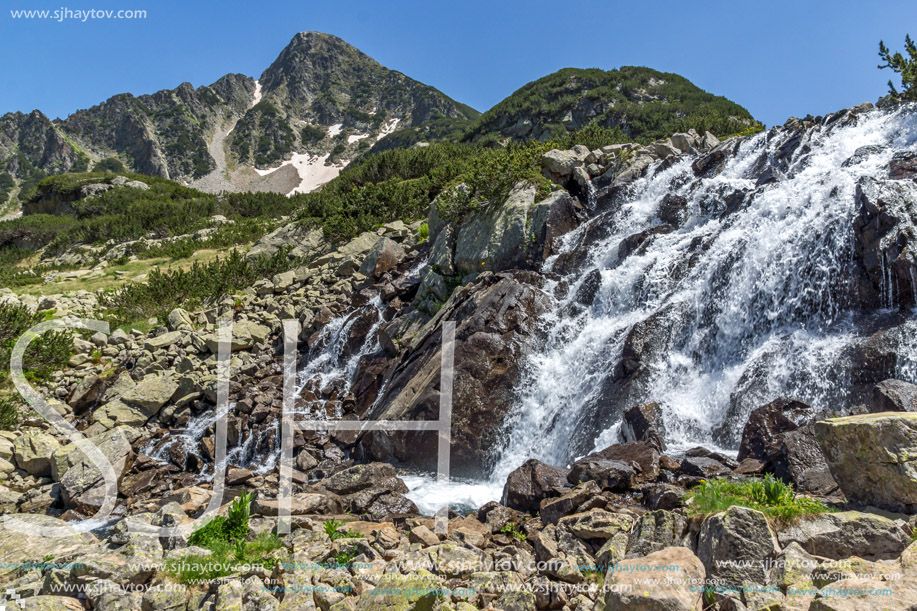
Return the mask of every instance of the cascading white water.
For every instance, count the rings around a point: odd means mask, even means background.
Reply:
[[[851,264],[855,185],[859,178],[884,173],[894,151],[916,149],[917,119],[913,114],[872,112],[851,126],[807,132],[780,181],[755,188],[761,157],[773,158],[781,141],[764,133],[745,141],[715,177],[695,179],[689,158],[635,183],[628,199],[601,219],[612,233],[599,243],[587,244],[588,224],[563,240],[564,251],[589,247],[586,270],[598,270],[600,282],[593,302],[584,308],[574,302],[587,274],[565,279],[572,286],[543,322],[549,337],[543,350],[528,359],[518,398],[491,476],[494,487],[501,486],[509,472],[531,457],[553,464],[568,464],[575,456],[619,441],[620,413],[603,413],[601,402],[613,367],[620,360],[627,335],[638,323],[662,333],[663,352],[648,360],[641,387],[628,390],[633,405],[652,400],[663,405],[668,441],[675,449],[714,443],[713,433],[732,407],[742,412],[781,395],[794,395],[821,409],[837,398],[843,383],[839,358],[856,334],[843,300],[843,283]],[[622,260],[617,256],[623,239],[661,224],[656,213],[665,194],[675,194],[687,199],[684,222],[674,231],[659,234]],[[724,195],[742,188],[755,193],[745,207],[724,215]],[[861,146],[880,144],[856,163],[844,164]],[[900,375],[912,380],[917,372],[906,368]],[[556,257],[546,262],[546,271],[552,271]]]
[[[383,306],[381,298],[377,296],[364,307],[376,310],[377,319],[367,333],[358,351],[347,353],[347,339],[351,329],[357,320],[357,313],[350,312],[333,320],[322,328],[317,343],[321,348],[317,353],[308,355],[305,365],[298,375],[299,383],[296,393],[297,397],[306,385],[312,382],[318,389],[326,390],[336,383],[342,383],[348,390],[363,357],[378,351],[380,348],[376,334],[383,321],[382,314]],[[328,415],[313,407],[313,413],[309,414],[314,417],[324,417]]]

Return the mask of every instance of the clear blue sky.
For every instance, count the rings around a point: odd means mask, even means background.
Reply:
[[[4,0],[0,23],[0,55],[3,59],[0,113],[38,108],[53,118],[65,116],[120,92],[149,93],[187,81],[196,86],[213,82],[228,71],[259,76],[297,31],[316,30],[338,35],[392,69],[396,69],[482,111],[530,81],[566,66],[610,69],[622,65],[641,65],[681,74],[708,91],[724,95],[741,104],[769,126],[783,122],[789,115],[822,114],[884,95],[890,72],[876,70],[878,39],[899,50],[909,27],[917,36],[917,1],[903,0],[868,2],[808,0],[753,2],[744,0],[691,2],[664,0],[649,2],[598,0],[593,2],[390,0],[173,1],[131,0]],[[146,9],[145,20],[91,20],[86,23],[12,19],[10,9]]]

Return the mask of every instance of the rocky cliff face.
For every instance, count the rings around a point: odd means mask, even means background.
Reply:
[[[267,167],[289,157],[289,153],[333,154],[338,158],[352,159],[358,152],[365,151],[381,137],[399,127],[416,127],[436,118],[476,118],[478,112],[449,98],[435,89],[385,67],[339,38],[316,32],[304,32],[297,35],[259,79],[263,92],[263,99],[241,119],[231,138],[230,148],[241,160],[251,162],[260,167]]]
[[[54,173],[89,169],[94,162],[114,156],[131,171],[187,182],[226,168],[227,161],[264,170],[290,160],[294,153],[309,157],[313,173],[329,165],[337,168],[322,181],[332,179],[344,164],[399,127],[414,127],[442,118],[476,119],[479,113],[434,89],[387,68],[340,39],[318,32],[299,33],[257,81],[241,74],[228,74],[209,86],[193,87],[187,83],[149,95],[119,94],[98,105],[53,122],[36,110],[30,114],[12,113],[0,118],[0,168],[20,180]],[[219,177],[196,185],[205,190],[219,191],[240,188],[288,192],[301,184],[303,167],[289,168],[265,184],[258,184],[258,175],[250,170],[226,183]]]

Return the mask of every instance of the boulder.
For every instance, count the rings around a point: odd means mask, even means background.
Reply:
[[[290,500],[290,515],[319,515],[338,514],[343,510],[339,503],[328,495],[317,493],[295,493]],[[278,499],[256,498],[252,504],[252,514],[271,517],[279,515],[281,504]]]
[[[555,489],[564,487],[567,483],[567,476],[571,470],[566,468],[550,466],[535,459],[529,459],[509,475],[504,486],[501,503],[508,507],[522,511],[537,512],[541,501],[545,498],[555,495]]]
[[[85,553],[93,548],[98,542],[94,535],[77,530],[66,521],[51,516],[38,514],[7,514],[0,517],[0,575],[7,576],[20,570],[19,565],[51,556],[55,558],[70,557]],[[45,536],[52,533],[56,536]]]
[[[815,423],[815,434],[832,474],[846,496],[849,500],[893,511],[917,512],[917,413],[884,412],[824,420]]]
[[[144,344],[144,348],[151,352],[161,349],[167,349],[180,341],[185,334],[181,331],[175,330],[153,337],[148,338]]]
[[[708,578],[721,580],[723,584],[734,586],[749,584],[767,585],[770,580],[770,571],[780,550],[777,538],[772,531],[764,514],[746,507],[734,506],[723,512],[709,517],[704,521],[698,537],[697,554],[706,569]]]
[[[523,267],[526,251],[526,244],[529,237],[527,224],[529,210],[535,202],[536,187],[527,183],[519,183],[513,189],[504,202],[491,204],[471,214],[462,224],[458,231],[454,259],[454,263],[459,276],[486,271],[501,271],[506,269]]]
[[[600,494],[602,489],[593,481],[588,481],[584,484],[580,485],[557,498],[550,498],[542,500],[540,506],[540,515],[542,523],[548,525],[557,523],[563,517],[575,513],[577,509],[587,501]]]
[[[900,580],[890,581],[866,577],[855,577],[837,581],[822,589],[819,595],[808,607],[809,611],[877,611],[900,610],[912,611],[917,597],[917,588],[912,580]]]
[[[577,537],[584,540],[607,540],[619,535],[627,535],[634,523],[634,518],[627,514],[610,512],[603,509],[594,508],[584,512],[562,517],[557,523],[558,530],[565,530]]]
[[[240,321],[234,323],[232,328],[231,347],[232,352],[243,350],[249,350],[256,346],[264,344],[270,336],[271,329],[264,325],[250,321]],[[210,352],[214,354],[218,354],[219,344],[219,334],[216,332],[202,336],[203,341]]]
[[[628,465],[635,466],[636,474],[635,478],[637,481],[648,482],[655,481],[659,474],[659,464],[661,456],[656,443],[645,441],[636,441],[622,444],[615,444],[588,456],[586,458],[596,457],[607,460],[623,462]]]
[[[665,451],[664,434],[665,430],[662,418],[662,410],[658,403],[653,402],[633,407],[624,412],[621,430],[624,440],[630,442],[643,441],[651,443],[660,451]]]
[[[698,456],[688,456],[682,460],[678,471],[678,475],[705,479],[711,479],[730,474],[731,470],[730,468],[714,458]]]
[[[453,224],[449,224],[442,229],[434,242],[429,255],[429,265],[431,270],[436,273],[445,276],[452,276],[456,274],[456,270],[453,261],[456,244],[456,230]]]
[[[585,163],[576,152],[569,150],[562,150],[554,149],[545,153],[542,157],[542,165],[545,170],[554,177],[558,178],[560,182],[571,176],[576,168],[583,167]]]
[[[145,377],[135,386],[129,390],[121,397],[121,401],[126,404],[138,408],[148,418],[154,415],[172,399],[179,387],[175,379],[166,374],[153,374]]]
[[[171,331],[192,330],[193,328],[193,322],[190,314],[185,310],[181,308],[176,308],[171,311],[168,316],[167,321],[168,326]]]
[[[86,454],[78,449],[74,449],[69,457],[71,465],[63,474],[60,481],[63,499],[66,506],[85,515],[92,515],[102,507],[108,491],[102,472]],[[129,439],[121,427],[89,440],[97,447],[112,466],[116,478],[114,494],[117,494],[117,486],[132,463],[134,456]]]
[[[28,474],[40,477],[47,477],[51,475],[51,456],[60,446],[59,442],[52,436],[38,429],[26,429],[15,441],[13,445],[13,457],[17,466]]]
[[[525,356],[536,341],[536,328],[540,315],[549,310],[549,299],[538,287],[538,275],[518,271],[498,274],[483,273],[473,282],[458,288],[435,316],[404,339],[406,354],[395,362],[385,375],[388,382],[375,404],[380,407],[370,415],[374,420],[435,420],[439,414],[442,331],[442,321],[456,321],[455,363],[452,410],[452,470],[456,476],[479,476],[499,438],[505,418],[511,406]],[[373,446],[418,468],[436,469],[437,436],[426,432],[380,432],[373,436]],[[390,446],[377,440],[382,434],[390,440]],[[374,454],[371,459],[388,459]]]
[[[108,386],[106,382],[97,375],[90,375],[81,380],[71,393],[68,403],[75,413],[79,414],[87,409],[101,400]]]
[[[910,538],[895,521],[880,515],[852,511],[836,512],[807,517],[792,525],[779,531],[778,536],[781,545],[785,547],[795,541],[808,553],[836,560],[855,556],[869,560],[896,559],[911,542]]]
[[[355,493],[368,488],[376,487],[398,493],[407,493],[408,489],[404,482],[399,478],[393,466],[385,463],[370,463],[357,465],[341,471],[322,481],[322,486],[327,490],[337,494],[344,495]]]
[[[589,481],[595,482],[600,488],[615,491],[625,491],[631,488],[636,477],[636,471],[631,465],[620,461],[603,459],[598,457],[592,458],[587,457],[573,463],[571,470],[567,477],[568,481],[574,485]]]
[[[768,457],[776,454],[780,443],[780,434],[795,430],[815,416],[815,411],[807,404],[789,398],[780,398],[752,411],[743,429],[742,437],[737,458],[740,462],[746,458],[755,458],[767,464]]]
[[[702,583],[706,575],[703,564],[689,549],[682,547],[669,547],[641,558],[622,561],[610,569],[605,577],[604,598],[604,611],[696,611],[702,607],[701,590],[692,584]]]
[[[282,247],[291,249],[290,256],[300,258],[312,258],[323,250],[326,246],[321,228],[311,228],[292,222],[281,226],[272,232],[264,236],[246,253],[249,258],[255,258],[263,256],[269,257],[275,255]]]
[[[688,527],[688,522],[684,515],[664,510],[656,510],[642,514],[635,522],[632,530],[630,531],[626,551],[628,558],[642,557],[654,552],[673,546],[679,546],[692,547]]]
[[[418,570],[406,575],[395,573],[389,573],[382,576],[375,587],[363,589],[354,607],[354,611],[428,611],[432,610],[442,589],[442,585],[437,577],[425,570]]]
[[[917,385],[895,379],[888,379],[879,383],[874,387],[869,406],[869,411],[874,413],[885,412],[917,412]]]
[[[377,279],[390,270],[398,266],[406,255],[404,249],[397,243],[390,238],[382,237],[375,245],[366,256],[361,265],[359,271],[365,276]]]

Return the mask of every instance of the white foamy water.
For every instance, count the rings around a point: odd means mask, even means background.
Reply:
[[[715,446],[714,433],[730,413],[742,423],[750,408],[782,395],[793,395],[821,409],[842,398],[846,386],[842,355],[856,337],[853,319],[844,302],[852,259],[852,231],[856,180],[866,176],[883,176],[894,150],[914,150],[917,122],[913,115],[872,112],[853,126],[807,132],[778,183],[755,187],[762,159],[774,160],[784,139],[763,134],[742,142],[737,153],[714,178],[695,179],[688,158],[659,174],[639,180],[628,197],[598,221],[611,230],[608,238],[584,246],[585,225],[562,242],[567,251],[588,247],[587,270],[599,275],[599,287],[591,304],[576,305],[576,294],[586,274],[566,278],[572,288],[543,321],[549,337],[545,348],[528,359],[513,414],[505,432],[506,445],[498,451],[492,479],[497,484],[529,457],[562,466],[578,455],[619,441],[620,411],[607,408],[608,400],[627,392],[627,407],[654,400],[662,404],[668,440],[674,451],[700,444]],[[659,349],[642,360],[647,369],[633,388],[614,387],[611,374],[634,327],[650,330]],[[623,239],[661,224],[657,214],[664,195],[674,193],[688,200],[684,223],[673,232],[657,235],[622,260],[617,254]],[[750,199],[735,211],[726,214],[725,197],[739,188],[748,190]],[[883,145],[854,164],[844,164],[861,146]],[[726,439],[742,432],[727,431]]]
[[[404,496],[413,501],[423,515],[433,515],[440,509],[448,505],[453,511],[464,513],[475,510],[490,501],[499,500],[502,494],[502,484],[488,481],[477,481],[454,479],[444,482],[438,481],[435,475],[428,474],[420,475],[406,475],[399,475],[411,491]]]

